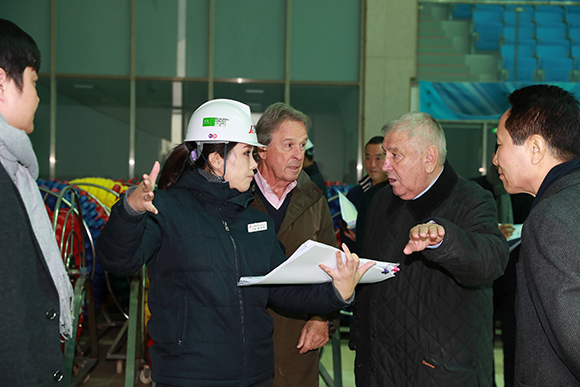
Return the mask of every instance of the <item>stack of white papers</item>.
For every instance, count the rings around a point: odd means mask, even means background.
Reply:
[[[290,258],[266,275],[255,277],[241,277],[237,286],[276,284],[315,284],[333,281],[331,277],[318,266],[322,263],[331,268],[336,269],[336,248],[315,241],[309,240],[300,246]],[[359,283],[372,283],[379,282],[394,277],[395,273],[399,271],[399,264],[395,263],[372,261],[377,263],[367,271],[362,277]],[[360,258],[360,266],[371,261],[367,259]],[[341,252],[344,262],[345,258],[343,251]]]

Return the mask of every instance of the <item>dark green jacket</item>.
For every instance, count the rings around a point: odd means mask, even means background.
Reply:
[[[106,270],[122,275],[136,272],[147,261],[150,284],[148,301],[152,316],[148,324],[148,330],[155,343],[150,349],[153,378],[157,383],[175,386],[248,386],[272,377],[274,373],[272,334],[272,321],[266,309],[269,304],[294,311],[309,312],[322,309],[329,311],[344,307],[345,302],[337,296],[331,284],[307,286],[259,286],[237,287],[239,277],[264,275],[284,261],[286,257],[281,249],[268,216],[247,206],[252,197],[250,192],[241,193],[224,183],[209,182],[194,169],[185,172],[175,186],[166,191],[156,191],[154,202],[160,214],[129,215],[121,200],[114,206],[110,219],[97,241],[97,251],[101,263]],[[249,232],[249,225],[268,225],[263,231]]]

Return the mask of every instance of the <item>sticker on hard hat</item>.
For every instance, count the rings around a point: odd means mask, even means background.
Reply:
[[[229,119],[225,118],[211,117],[207,117],[203,119],[203,122],[202,126],[204,127],[209,126],[213,126],[222,127],[226,126]]]
[[[209,135],[208,133],[208,138],[213,139],[217,139],[218,135],[217,137],[217,134],[213,133],[215,134],[210,133]]]

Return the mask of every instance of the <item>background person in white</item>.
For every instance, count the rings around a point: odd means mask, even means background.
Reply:
[[[525,192],[535,196],[531,211],[523,225],[521,252],[517,268],[515,386],[580,386],[580,229],[577,222],[580,217],[580,109],[577,99],[571,94],[556,86],[534,85],[514,91],[509,98],[512,107],[502,115],[497,132],[497,150],[493,161],[508,193]]]

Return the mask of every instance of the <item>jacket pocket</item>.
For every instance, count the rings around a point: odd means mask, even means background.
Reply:
[[[416,385],[427,386],[462,387],[479,386],[476,366],[472,365],[466,365],[455,362],[444,360],[428,354],[423,354],[419,361],[420,363],[417,374],[417,378]]]

